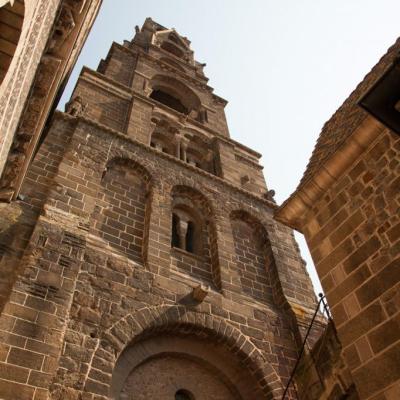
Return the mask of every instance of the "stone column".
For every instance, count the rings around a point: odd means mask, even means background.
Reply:
[[[181,137],[182,136],[178,135],[176,137],[176,156],[179,160],[181,157]]]
[[[189,140],[183,137],[180,142],[180,155],[181,155],[180,159],[186,162],[187,160],[187,149]]]
[[[188,221],[184,221],[180,219],[177,226],[177,231],[179,238],[179,247],[184,250],[186,249],[186,238],[188,227]]]

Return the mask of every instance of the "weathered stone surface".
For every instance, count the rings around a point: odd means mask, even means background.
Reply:
[[[157,383],[164,388],[172,375],[175,380],[164,394],[174,396],[179,389],[192,391],[196,398],[242,398],[248,400],[280,398],[296,360],[299,344],[316,305],[312,287],[292,232],[273,219],[274,202],[264,196],[267,189],[258,161],[257,153],[230,139],[223,108],[227,102],[212,93],[186,39],[148,19],[132,42],[113,46],[97,72],[84,69],[74,92],[86,106],[84,114],[69,106],[70,114],[56,113],[46,138],[39,149],[24,182],[20,207],[31,212],[25,219],[30,227],[13,238],[20,243],[20,253],[12,255],[18,266],[0,320],[0,356],[3,364],[29,371],[28,377],[15,373],[14,388],[22,383],[35,390],[35,398],[100,400],[115,395],[122,399],[132,389],[152,395],[156,389],[147,387],[154,379],[154,370],[160,371]],[[199,285],[208,286],[208,296],[193,298],[192,289]],[[182,60],[169,51],[177,46],[184,52]],[[192,371],[190,379],[184,379],[184,369]],[[312,343],[318,339],[319,331],[312,336]],[[287,399],[296,398],[291,390]]]

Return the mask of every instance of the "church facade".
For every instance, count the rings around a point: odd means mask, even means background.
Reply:
[[[73,400],[128,399],[280,399],[288,382],[317,301],[292,231],[273,217],[276,205],[265,183],[257,152],[230,138],[224,112],[226,101],[214,93],[203,71],[204,65],[196,61],[188,39],[148,18],[132,40],[114,44],[96,71],[84,68],[64,113],[55,112],[48,132],[27,172],[19,197],[8,209],[9,224],[0,232],[1,252],[0,381],[0,397],[6,399],[69,399]],[[285,399],[298,398],[291,386]],[[320,315],[316,321],[321,328],[325,323]]]

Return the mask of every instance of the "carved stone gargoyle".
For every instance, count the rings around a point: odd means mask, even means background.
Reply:
[[[65,112],[75,117],[82,116],[83,116],[85,112],[87,107],[87,103],[84,103],[81,97],[80,96],[76,96],[67,103],[66,102],[65,108]]]
[[[75,21],[74,16],[72,10],[68,7],[63,7],[61,11],[60,16],[57,21],[53,34],[49,42],[48,49],[49,53],[54,53],[61,47],[64,42],[68,37],[75,27]]]

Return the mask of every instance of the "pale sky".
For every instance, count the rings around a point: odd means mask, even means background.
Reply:
[[[120,42],[132,39],[135,25],[141,26],[147,16],[169,28],[173,27],[181,34],[191,40],[196,60],[208,63],[205,72],[209,79],[209,85],[215,88],[215,93],[229,101],[226,111],[231,137],[263,154],[262,162],[268,187],[276,191],[276,200],[280,204],[294,191],[302,175],[322,127],[366,74],[400,35],[400,0],[271,0],[103,0],[103,6],[71,77],[59,107],[63,108],[71,93],[83,64],[96,70],[100,58],[105,58],[112,41]],[[297,237],[316,290],[321,291],[304,238],[299,233]]]

